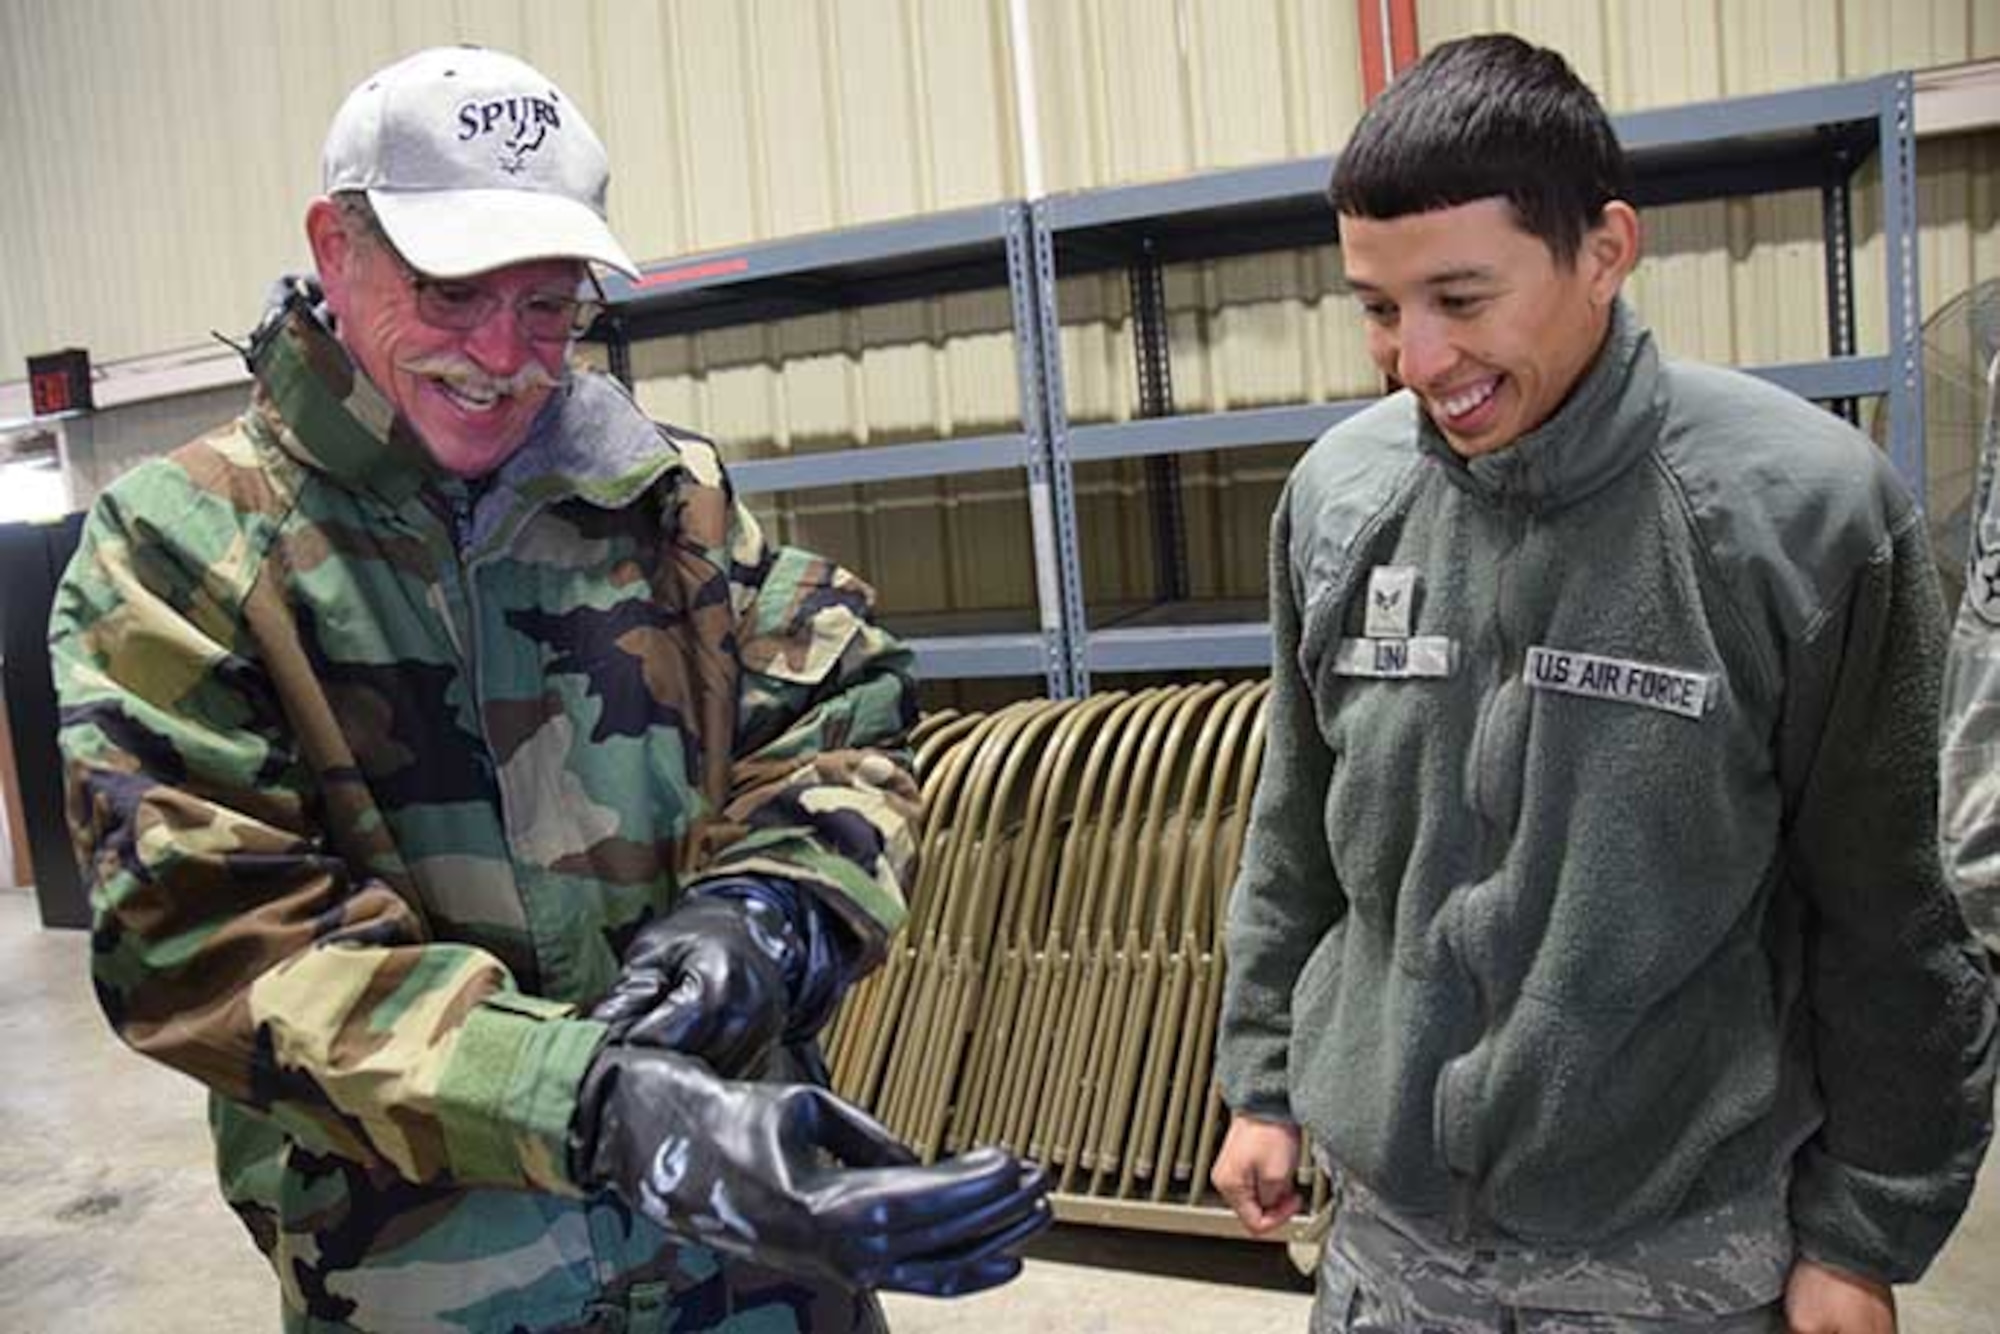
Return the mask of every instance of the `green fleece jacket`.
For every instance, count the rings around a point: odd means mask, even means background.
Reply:
[[[1271,576],[1275,654],[1270,739],[1231,915],[1218,1075],[1230,1106],[1302,1124],[1315,1142],[1399,1210],[1542,1246],[1586,1248],[1791,1179],[1790,1219],[1804,1254],[1896,1282],[1920,1273],[1963,1211],[1990,1133],[1996,1019],[1981,960],[1945,887],[1935,843],[1936,723],[1944,619],[1919,515],[1879,451],[1836,417],[1760,381],[1714,368],[1661,363],[1649,335],[1622,304],[1600,357],[1555,417],[1505,450],[1467,462],[1453,453],[1405,392],[1330,430],[1292,475],[1274,524]]]

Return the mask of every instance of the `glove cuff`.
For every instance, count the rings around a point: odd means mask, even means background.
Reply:
[[[728,1086],[698,1060],[658,1048],[630,1048],[614,1042],[599,1047],[581,1076],[564,1143],[572,1181],[583,1190],[612,1189],[630,1198],[641,1168],[656,1147],[646,1127],[634,1125],[634,1117],[646,1111],[648,1103],[665,1103],[661,1090],[672,1089],[671,1105],[654,1106],[651,1110],[664,1121],[695,1126],[727,1119],[716,1114]],[[636,1083],[653,1096],[642,1096],[623,1086]]]
[[[836,915],[812,893],[789,881],[763,877],[736,876],[702,882],[689,891],[696,897],[729,899],[743,905],[755,923],[765,927],[781,945],[779,963],[788,991],[790,1017],[785,1035],[786,1043],[808,1039],[825,1026],[854,977],[859,948]]]

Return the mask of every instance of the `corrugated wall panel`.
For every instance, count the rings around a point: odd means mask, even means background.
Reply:
[[[416,44],[472,37],[520,49],[580,91],[624,165],[613,210],[637,252],[654,256],[1006,195],[1016,180],[1002,0],[591,0],[583,5],[491,0],[422,5],[366,0],[335,7],[211,0],[156,7],[123,0],[16,0],[6,8],[8,158],[22,166],[0,216],[11,264],[0,365],[16,364],[29,348],[86,340],[103,359],[199,342],[208,327],[236,328],[271,271],[304,255],[295,214],[313,187],[313,160],[328,111],[357,74]],[[1309,0],[1036,0],[1032,7],[1051,186],[1085,186],[1320,150],[1340,141],[1359,106],[1352,7]],[[2000,17],[1977,0],[1775,0],[1750,6],[1683,0],[1637,6],[1601,0],[1425,0],[1419,18],[1425,40],[1501,25],[1562,45],[1619,110],[1988,55],[2000,44]]]
[[[1296,138],[1306,128],[1298,122],[1286,65],[1288,4],[1239,2],[1221,6],[1211,3],[1187,4],[1185,24],[1189,71],[1186,105],[1193,161],[1201,165],[1259,160]]]
[[[1006,0],[351,0],[338,6],[237,0],[9,0],[0,7],[0,146],[15,169],[0,205],[0,379],[30,351],[83,342],[102,359],[160,350],[246,327],[271,275],[305,258],[299,216],[316,188],[319,139],[338,99],[361,74],[418,45],[470,39],[516,50],[551,73],[589,110],[614,153],[613,225],[646,259],[1019,195]],[[1329,151],[1344,140],[1362,106],[1355,8],[1344,0],[1030,0],[1046,185],[1059,191]],[[648,344],[635,350],[641,402],[746,457],[1010,429],[1016,422],[1015,364],[1005,294],[988,294]],[[1496,26],[1560,46],[1619,112],[2000,54],[2000,8],[1985,0],[1653,0],[1418,0],[1423,43]],[[1725,361],[1790,360],[1825,348],[1818,201],[1803,195],[1652,211],[1633,295],[1675,354]],[[1167,283],[1177,406],[1186,411],[1368,394],[1376,385],[1332,249],[1176,269]],[[1023,606],[1032,600],[1024,501],[1011,473],[759,499],[774,529],[862,565],[901,609]],[[1924,309],[2000,268],[1995,192],[2000,135],[1926,141],[1920,155]],[[1193,588],[1220,597],[1261,589],[1264,517],[1290,454],[1276,449],[1183,461]],[[1129,418],[1137,382],[1122,278],[1069,280],[1062,298],[1072,411],[1083,421]],[[1084,470],[1083,537],[1093,599],[1150,593],[1154,563],[1143,464]],[[1865,183],[1855,215],[1862,348],[1882,347],[1882,250],[1875,204]],[[135,413],[130,431],[100,421],[98,439],[121,458],[183,415]]]
[[[299,216],[316,187],[319,140],[338,98],[365,72],[418,45],[472,39],[518,51],[553,74],[591,111],[620,168],[612,199],[615,223],[639,256],[659,257],[1017,194],[1001,0],[763,0],[592,0],[471,0],[425,5],[366,0],[334,6],[202,0],[162,7],[121,0],[12,0],[5,10],[7,159],[22,169],[0,212],[7,249],[29,276],[9,282],[0,366],[54,341],[87,341],[102,360],[198,343],[209,327],[239,328],[273,272],[305,258]]]
[[[678,69],[701,72],[680,84],[670,120],[681,127],[679,179],[698,183],[685,228],[642,254],[678,253],[997,200],[1019,191],[1003,4],[985,0],[764,0],[748,5],[693,3],[671,6],[665,38]],[[1013,344],[1005,294],[980,294],[708,335],[639,352],[640,397],[652,409],[715,437],[734,458],[1003,431],[1018,421]],[[775,531],[869,571],[894,611],[1032,606],[1033,586],[1024,487],[1008,472],[947,481],[826,489],[760,501]]]
[[[1039,47],[1051,184],[1074,189],[1337,148],[1360,106],[1352,6],[1091,0],[1036,8],[1037,25],[1070,35],[1052,51]],[[1885,0],[1785,0],[1743,5],[1684,0],[1634,5],[1608,0],[1420,0],[1417,19],[1424,46],[1475,31],[1505,29],[1561,49],[1617,112],[1788,88],[1991,55],[1996,24],[1975,0],[1936,0],[1911,8]],[[1631,285],[1632,296],[1675,355],[1747,364],[1816,358],[1828,348],[1820,199],[1809,193],[1651,210],[1646,217],[1647,256]],[[1268,257],[1198,267],[1169,286],[1177,407],[1186,412],[1369,393],[1376,384],[1332,255]],[[1254,555],[1235,553],[1238,531],[1262,515],[1282,457],[1189,460],[1183,470],[1194,589],[1223,596],[1257,568]],[[1129,308],[1120,280],[1100,277],[1064,285],[1071,409],[1082,420],[1123,420],[1134,411]],[[1926,309],[1976,275],[2000,273],[1991,258],[1975,260],[1992,223],[1978,219],[1967,149],[1931,143],[1919,157]],[[1153,578],[1148,509],[1139,469],[1100,467],[1084,474],[1089,595],[1112,601],[1146,596]],[[1861,348],[1882,348],[1883,259],[1867,174],[1858,193],[1856,275]],[[1300,51],[1321,54],[1309,86],[1317,107],[1301,114]],[[1311,22],[1337,30],[1316,46],[1296,40]]]
[[[1728,290],[1728,218],[1723,204],[1696,204],[1650,211],[1644,220],[1645,261],[1635,273],[1628,290],[1670,348],[1683,349],[1685,355],[1723,355],[1732,342],[1731,303],[1712,297]],[[1622,95],[1606,97],[1617,109],[1636,109],[1718,97],[1723,94],[1715,6],[1700,0],[1672,0],[1668,3],[1617,6],[1607,14],[1602,83]]]
[[[1047,188],[1056,191],[1175,176],[1194,171],[1324,152],[1345,137],[1361,109],[1357,29],[1351,5],[1320,0],[1030,0]]]
[[[918,123],[929,168],[929,208],[951,208],[988,202],[1001,194],[1019,194],[1023,188],[1015,124],[1016,100],[1011,70],[1005,5],[981,0],[907,0],[919,68],[911,114]],[[949,116],[933,123],[933,109],[949,108]]]
[[[840,137],[830,148],[839,189],[840,222],[848,223],[911,215],[933,206],[929,178],[927,109],[916,100],[918,48],[913,47],[904,6],[896,0],[849,0],[833,9],[825,47],[834,94],[834,127]],[[782,131],[766,126],[767,142],[784,137]]]
[[[13,308],[0,331],[0,366],[17,367],[25,353],[63,342],[85,342],[101,360],[197,344],[210,328],[247,328],[266,283],[279,268],[299,264],[305,251],[297,216],[316,176],[317,147],[331,104],[299,116],[293,71],[319,68],[325,50],[296,40],[304,9],[218,0],[164,7],[100,0],[72,4],[29,1],[8,7],[9,112],[4,128],[11,185],[0,214],[11,289],[39,288],[39,298]],[[358,6],[346,29],[366,28],[366,14]]]
[[[657,249],[644,218],[638,219],[640,255],[671,254],[739,242],[759,236],[756,218],[769,207],[761,194],[759,143],[765,117],[760,95],[766,87],[746,57],[750,37],[746,29],[758,12],[753,6],[702,4],[669,4],[666,64],[637,88],[605,90],[613,98],[665,77],[671,90],[678,135],[683,230]],[[779,70],[786,70],[788,30],[781,26],[764,47]],[[817,80],[808,80],[804,92],[817,87]]]
[[[1992,177],[2000,165],[2000,130],[1924,140],[1918,149],[1918,216],[1921,230],[1919,308],[1926,318],[1974,281],[2000,277],[2000,217],[1996,217]],[[2000,56],[2000,7],[1974,0],[1934,0],[1918,4],[1893,3],[1889,0],[1842,0],[1843,74],[1854,76]],[[1886,339],[1883,309],[1886,282],[1877,197],[1864,192],[1857,208],[1857,231],[1865,242],[1857,259],[1857,297],[1862,347],[1880,347]],[[1871,184],[1879,178],[1871,166],[1865,175]]]
[[[2000,168],[2000,132],[1927,141],[1921,153],[1917,206],[1923,234],[1918,312],[1927,321],[1968,287],[1983,280],[2000,278],[2000,202],[1992,184]],[[1858,286],[1862,346],[1877,347],[1885,341],[1880,297],[1884,287],[1878,213],[1871,198],[1857,214],[1862,232],[1871,238]],[[1954,466],[1943,451],[1935,461],[1946,471]],[[1933,492],[1933,500],[1952,501]]]
[[[1045,160],[1051,189],[1084,188],[1325,152],[1344,138],[1361,111],[1358,36],[1351,6],[1290,0],[1088,0],[1087,4],[1045,1],[1033,6]],[[1283,254],[1180,267],[1166,276],[1175,409],[1196,412],[1370,392],[1377,383],[1364,357],[1327,254]],[[1263,533],[1292,450],[1189,457],[1180,462],[1188,587],[1196,597],[1257,596],[1263,587]],[[1148,600],[1156,590],[1157,571],[1145,464],[1091,466],[1078,472],[1086,598],[1096,606]],[[1125,280],[1110,276],[1065,281],[1062,301],[1070,409],[1079,421],[1127,420],[1136,412],[1135,354]]]
[[[666,17],[656,0],[605,0],[594,15],[593,34],[601,59],[601,84],[590,106],[594,122],[613,153],[618,169],[609,201],[610,220],[617,234],[639,255],[672,254],[682,247],[679,239],[687,234],[694,202],[682,176],[679,143],[687,122],[680,112],[680,81],[663,76],[668,46]]]
[[[1099,169],[1115,181],[1178,175],[1197,166],[1183,59],[1187,6],[1181,2],[1171,6],[1140,3],[1086,5],[1094,20],[1086,49],[1095,55],[1092,65],[1072,66],[1072,76],[1090,83],[1091,100],[1103,115]]]
[[[1841,0],[1839,7],[1840,48],[1845,68],[1850,74],[1916,68],[1969,58],[1977,49],[1978,17],[1984,13],[1989,44],[1993,39],[1993,5],[1987,0],[1872,0]]]
[[[61,219],[80,208],[83,138],[49,88],[63,76],[43,27],[42,8],[54,9],[53,0],[44,5],[0,6],[0,56],[6,76],[0,79],[0,133],[5,136],[12,181],[0,194],[0,257],[8,275],[0,287],[0,366],[12,369],[29,352],[57,346],[80,335],[48,317],[60,306],[62,270],[73,256],[56,243]]]
[[[612,219],[636,255],[660,257],[1018,195],[1004,0],[594,0],[467,0],[425,5],[368,0],[336,7],[205,0],[169,8],[109,0],[64,4],[27,0],[4,10],[9,151],[46,146],[22,174],[36,186],[0,204],[11,278],[0,311],[0,356],[16,366],[29,349],[82,341],[102,360],[196,342],[207,328],[247,328],[270,278],[305,257],[299,215],[317,187],[317,149],[333,107],[360,75],[417,46],[469,39],[516,51],[546,70],[590,110],[618,165]],[[640,400],[661,415],[714,435],[737,457],[1010,429],[1016,422],[1015,363],[1005,294],[978,294],[953,300],[654,343],[637,349]],[[824,546],[877,574],[894,605],[926,609],[1033,602],[1023,489],[1004,472],[946,482],[817,492],[759,502],[783,536]],[[105,416],[95,436],[119,461],[175,443],[195,417],[137,409]],[[79,477],[87,492],[117,469],[108,462]]]
[[[1718,48],[1721,40],[1716,6],[1705,0],[1668,0],[1664,3],[1619,6],[1611,12],[1610,74],[1622,91],[1622,109],[1636,109],[1720,97],[1724,91]]]

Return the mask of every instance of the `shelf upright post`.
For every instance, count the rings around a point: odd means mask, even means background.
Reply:
[[[1028,249],[1034,260],[1032,291],[1034,317],[1025,327],[1034,329],[1034,354],[1040,358],[1040,372],[1033,378],[1042,391],[1042,453],[1035,457],[1045,461],[1043,501],[1036,509],[1037,524],[1048,523],[1051,545],[1043,549],[1054,552],[1056,599],[1062,613],[1062,645],[1068,656],[1068,696],[1075,699],[1090,693],[1090,624],[1084,620],[1084,560],[1076,538],[1076,471],[1070,460],[1070,408],[1062,374],[1062,319],[1056,298],[1056,236],[1046,198],[1039,198],[1028,211]],[[1037,494],[1030,483],[1030,501]]]
[[[1139,414],[1147,419],[1174,415],[1168,324],[1162,270],[1154,240],[1149,235],[1143,243],[1143,255],[1128,270],[1135,353],[1139,376]],[[1188,590],[1183,499],[1178,455],[1162,454],[1146,459],[1147,482],[1152,515],[1156,600],[1164,602],[1184,600]]]
[[[1828,133],[1831,142],[1826,153],[1821,191],[1827,300],[1829,355],[1838,358],[1850,357],[1856,354],[1856,322],[1853,277],[1853,245],[1851,181],[1858,164],[1849,149]],[[1852,398],[1836,399],[1835,410],[1852,424],[1859,424],[1858,402]]]
[[[1026,204],[1008,204],[1004,210],[1007,260],[1023,430],[1028,438],[1028,487],[1038,608],[1049,697],[1070,698],[1088,691],[1076,681],[1083,640],[1082,601],[1078,576],[1074,494],[1067,451],[1066,415],[1063,411],[1059,327],[1054,319],[1053,255],[1046,232]]]
[[[607,327],[606,342],[608,366],[610,372],[629,392],[634,390],[631,349],[631,339],[625,318],[620,314],[608,312],[602,318]]]
[[[1884,250],[1887,267],[1889,353],[1892,371],[1888,394],[1890,459],[1911,489],[1920,508],[1925,503],[1927,476],[1924,434],[1924,390],[1921,360],[1921,321],[1914,143],[1914,79],[1907,72],[1883,78],[1879,126]]]

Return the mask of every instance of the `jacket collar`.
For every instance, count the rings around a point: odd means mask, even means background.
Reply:
[[[441,475],[410,428],[332,334],[317,282],[309,278],[287,277],[274,286],[264,317],[252,336],[246,358],[256,383],[252,410],[289,456],[351,489],[374,494],[395,507],[408,499],[429,479]]]
[[[1658,354],[1650,333],[1622,297],[1615,302],[1605,343],[1587,372],[1552,418],[1501,450],[1469,460],[1457,454],[1427,414],[1419,410],[1419,444],[1457,486],[1485,501],[1550,512],[1585,498],[1617,477],[1652,448],[1660,415],[1657,392]]]
[[[465,485],[435,464],[411,428],[353,361],[333,332],[315,280],[289,277],[279,283],[245,357],[257,382],[253,409],[288,455],[351,490],[372,494],[396,508],[426,488],[451,493]],[[474,546],[513,530],[533,509],[576,496],[606,509],[625,506],[682,459],[670,437],[642,413],[621,385],[598,373],[579,370],[549,397],[522,447],[480,487],[472,534]]]

